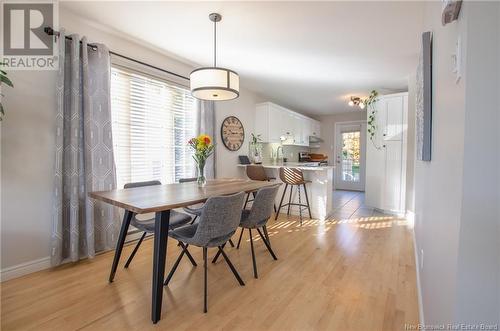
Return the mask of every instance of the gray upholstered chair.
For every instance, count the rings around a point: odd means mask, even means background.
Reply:
[[[194,217],[191,223],[194,223],[199,216],[201,216],[202,211],[203,207],[203,204],[197,204],[197,205],[186,207],[183,208],[184,211],[194,216]],[[183,183],[194,182],[198,179],[196,178],[181,178],[180,180],[179,178],[179,183]],[[232,247],[234,247],[234,245],[231,239],[229,239],[229,242]]]
[[[133,214],[130,224],[139,230],[144,232],[143,233],[127,261],[124,268],[128,268],[147,233],[154,233],[155,229],[155,217],[144,219],[137,218],[137,214]],[[173,210],[171,210],[170,215],[169,229],[171,230],[187,224],[193,219],[187,214]],[[149,181],[129,183],[124,185],[124,189],[156,185],[161,185],[160,181],[152,180],[154,181]],[[183,245],[183,251],[185,250],[192,264],[196,265],[192,257]]]
[[[254,248],[254,244],[252,236],[252,229],[256,229],[261,238],[274,260],[278,260],[271,247],[266,225],[271,216],[272,216],[274,203],[280,184],[278,184],[270,187],[262,188],[256,193],[252,206],[250,210],[246,209],[242,210],[240,223],[241,231],[237,246],[239,248],[244,230],[248,229],[250,240],[253,265],[254,277],[258,278],[255,253]],[[212,262],[215,263],[220,253],[217,253]],[[260,230],[262,228],[264,235]]]
[[[166,286],[170,281],[189,245],[197,246],[203,248],[204,269],[204,312],[207,312],[207,249],[210,247],[217,247],[241,286],[245,284],[222,248],[235,232],[240,222],[241,212],[245,195],[241,192],[233,195],[216,197],[209,198],[204,205],[198,222],[169,231],[169,236],[176,240],[185,244],[186,250],[183,250],[174,264],[165,281]]]

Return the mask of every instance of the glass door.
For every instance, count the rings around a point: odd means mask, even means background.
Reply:
[[[364,191],[365,175],[365,144],[366,136],[364,123],[338,123],[336,126],[336,174],[335,189],[350,190]]]

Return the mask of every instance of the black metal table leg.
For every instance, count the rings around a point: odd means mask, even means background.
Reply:
[[[155,218],[154,250],[153,257],[153,268],[152,291],[152,301],[151,316],[153,323],[157,323],[161,317],[161,313],[163,290],[164,273],[165,269],[169,222],[170,214],[170,210],[157,212]]]
[[[133,215],[133,213],[127,210],[125,210],[120,232],[115,251],[115,253],[110,274],[109,278],[109,282],[113,282],[113,281],[117,268],[120,258],[123,247],[128,230],[131,219]]]

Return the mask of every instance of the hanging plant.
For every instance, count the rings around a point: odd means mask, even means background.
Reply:
[[[7,76],[7,72],[3,71],[5,70],[0,69],[0,87],[4,84],[10,87],[13,87],[13,83],[12,82]],[[4,109],[0,99],[0,121],[2,121],[4,114]],[[3,94],[1,94],[0,98],[3,97]]]
[[[375,141],[375,137],[377,129],[376,118],[377,109],[375,108],[375,104],[378,100],[378,93],[376,90],[372,90],[368,98],[364,100],[365,105],[367,106],[368,116],[367,124],[368,126],[367,130],[369,138],[372,143],[377,150],[381,149],[382,147],[377,145]]]

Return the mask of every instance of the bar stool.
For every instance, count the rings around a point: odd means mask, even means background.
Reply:
[[[291,206],[299,206],[300,223],[302,226],[302,210],[308,208],[309,217],[312,218],[309,201],[308,197],[307,192],[306,184],[311,182],[304,179],[302,170],[297,168],[293,168],[281,167],[279,171],[280,180],[285,184],[285,186],[275,218],[277,221],[281,208],[288,206],[287,215],[289,215]],[[298,195],[299,201],[298,203],[292,203],[293,186],[297,186]],[[290,186],[289,203],[282,205],[288,186]],[[301,192],[300,187],[303,186],[306,200],[306,204],[302,204],[301,197]]]
[[[252,180],[261,181],[269,181],[277,179],[273,177],[268,177],[265,171],[265,168],[261,165],[247,165],[246,168],[246,173],[248,177]],[[250,193],[247,194],[246,200],[243,209],[245,209],[248,203],[254,201],[256,194],[256,192],[252,192],[253,197],[250,201]],[[274,204],[274,210],[276,213],[276,207]]]

